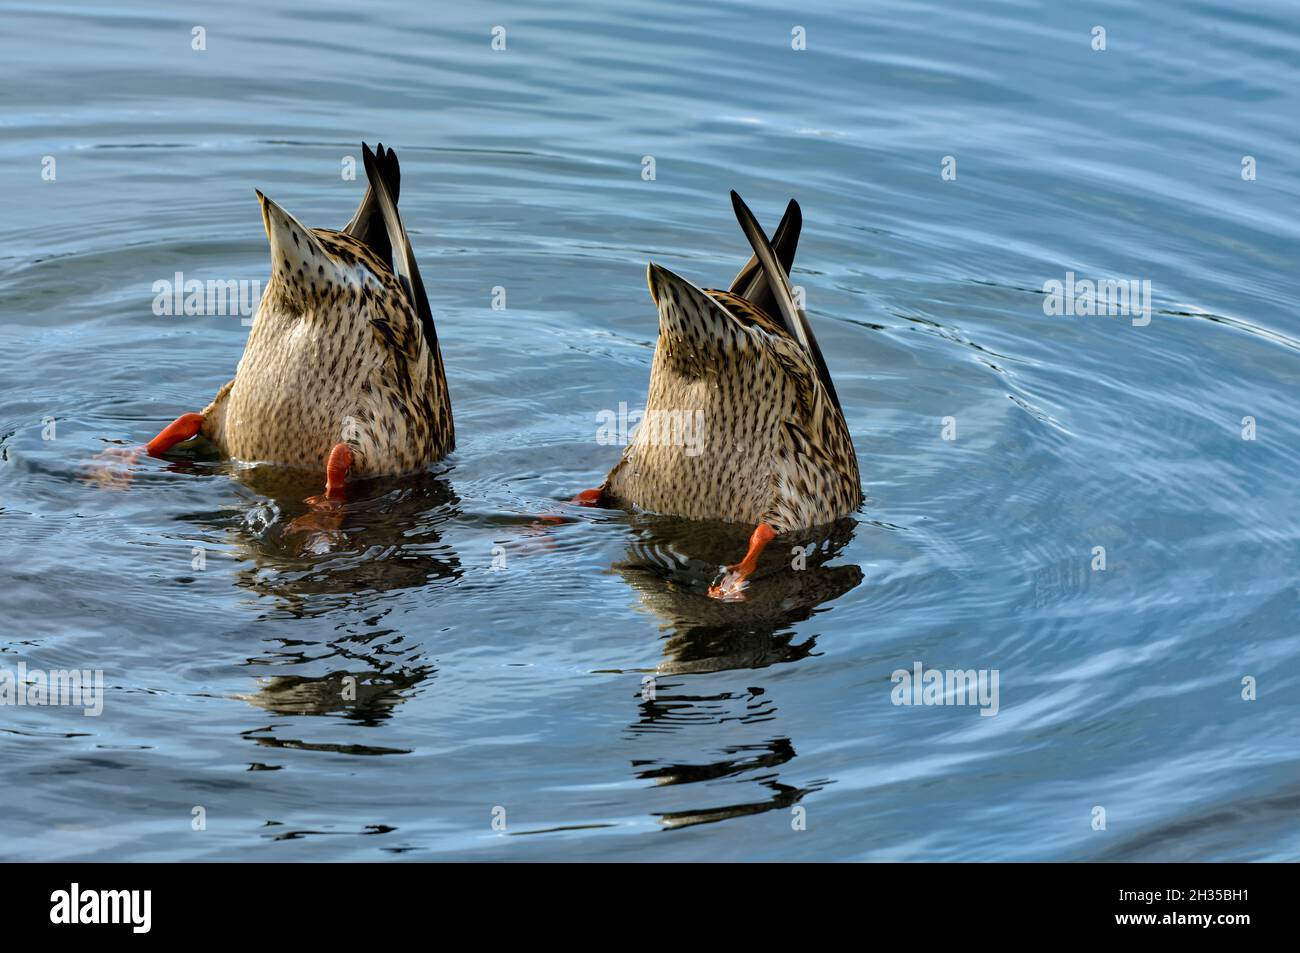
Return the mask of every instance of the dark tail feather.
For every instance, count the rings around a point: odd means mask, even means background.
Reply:
[[[758,258],[754,254],[741,270],[731,284],[729,291],[749,301],[767,313],[779,318],[780,314],[776,299],[771,291]],[[802,227],[802,219],[800,207],[796,201],[791,200],[770,242],[777,259],[788,276],[791,271]]]
[[[811,358],[821,380],[837,409],[841,409],[839,399],[820,348],[804,313],[797,307],[788,275],[767,237],[751,211],[733,189],[731,196],[739,224],[750,243],[759,266],[760,275],[766,282],[775,304],[770,314],[781,321],[793,339],[799,342]],[[790,202],[797,213],[797,203]],[[787,218],[791,214],[787,208]]]
[[[368,188],[356,212],[343,231],[367,245],[380,258],[392,266],[393,260],[393,251],[381,207],[372,184]],[[371,168],[381,178],[394,204],[398,201],[400,185],[400,169],[395,153],[385,149],[381,142],[376,148],[373,167],[367,162],[367,173],[371,175]],[[369,150],[363,142],[363,150]]]
[[[407,233],[394,199],[387,186],[389,174],[395,180],[398,174],[397,161],[391,150],[387,152],[387,169],[382,168],[380,158],[363,143],[363,156],[389,246],[393,252],[393,270],[422,326],[426,341],[431,351],[437,354],[437,335],[426,293]]]

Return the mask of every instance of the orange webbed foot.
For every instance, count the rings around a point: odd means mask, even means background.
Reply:
[[[114,446],[101,451],[92,458],[83,479],[84,483],[106,489],[124,489],[131,484],[134,474],[129,468],[148,452],[143,444],[135,447]]]
[[[574,505],[588,507],[598,507],[603,503],[604,495],[602,488],[594,488],[581,491],[568,501],[568,505]],[[575,521],[571,518],[555,513],[547,513],[536,517],[537,524],[548,525],[560,524]]]
[[[186,413],[177,418],[147,444],[134,447],[113,447],[102,451],[93,458],[86,482],[108,488],[124,488],[132,482],[133,474],[129,468],[145,455],[159,457],[176,445],[197,436],[201,431],[204,421],[203,415],[198,413]]]
[[[331,450],[326,467],[326,489],[324,494],[311,497],[305,501],[311,510],[292,520],[284,532],[286,536],[308,535],[303,548],[315,552],[325,552],[342,539],[341,528],[344,516],[343,503],[345,498],[344,485],[348,473],[354,462],[354,455],[346,443],[337,443]]]
[[[345,538],[341,528],[344,520],[344,509],[339,501],[321,497],[313,497],[307,501],[311,509],[291,521],[285,529],[284,536],[294,540],[300,552],[326,553],[338,546]]]
[[[754,572],[760,555],[765,547],[778,535],[774,529],[765,523],[760,523],[750,537],[748,550],[742,561],[726,568],[708,591],[709,597],[723,601],[743,601],[745,597],[744,592],[749,586],[748,577]]]

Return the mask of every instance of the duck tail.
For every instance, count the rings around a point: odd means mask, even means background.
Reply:
[[[734,189],[731,196],[737,219],[751,245],[763,279],[775,305],[769,313],[780,320],[791,337],[800,344],[811,360],[821,381],[837,409],[842,409],[827,366],[812,329],[803,311],[798,308],[789,279],[788,269],[783,263],[752,212]],[[789,219],[793,225],[790,231],[794,240],[789,242],[789,252],[791,263],[793,259],[793,249],[801,224],[797,203],[791,201],[782,225]]]
[[[757,255],[753,254],[733,280],[728,290],[732,293],[744,298],[768,314],[779,316],[778,305],[770,289]],[[771,239],[771,244],[776,258],[787,275],[791,273],[802,226],[801,209],[797,202],[791,199],[779,224]]]
[[[374,164],[367,163],[366,170],[371,181],[363,198],[354,215],[342,231],[367,245],[378,257],[391,265],[393,261],[393,250],[380,202],[376,193],[373,178],[378,176],[386,188],[395,207],[398,200],[400,187],[400,167],[394,151],[386,148],[380,142],[374,153]],[[363,142],[363,150],[369,152],[368,146]]]

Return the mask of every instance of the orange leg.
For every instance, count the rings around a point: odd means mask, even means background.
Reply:
[[[336,508],[345,497],[344,484],[348,473],[354,462],[354,455],[346,443],[337,443],[332,448],[326,464],[326,489],[323,495],[309,498],[307,502],[312,505],[327,509]]]
[[[348,473],[354,462],[354,455],[346,443],[337,443],[332,448],[326,464],[326,489],[323,495],[310,497],[306,502],[311,507],[310,511],[294,519],[286,529],[286,534],[307,533],[321,534],[326,538],[337,533],[343,522],[342,502],[345,498],[344,485]]]
[[[147,444],[133,447],[111,447],[96,455],[85,478],[87,482],[108,488],[124,488],[132,482],[132,472],[129,468],[145,454],[160,458],[174,446],[198,435],[204,422],[203,414],[187,413],[177,418]]]
[[[748,550],[742,561],[728,568],[722,576],[709,590],[709,596],[724,601],[738,601],[744,598],[743,591],[748,585],[748,577],[755,570],[760,555],[764,549],[778,534],[774,529],[765,523],[760,523],[750,537]]]
[[[327,462],[327,475],[326,496],[335,499],[342,499],[344,495],[343,486],[348,472],[354,461],[353,453],[346,443],[336,443],[332,449]]]
[[[165,428],[151,441],[146,445],[146,451],[150,456],[159,457],[176,445],[198,435],[204,422],[204,415],[197,413],[188,413],[180,416]]]
[[[599,506],[603,499],[603,491],[600,487],[581,491],[569,501],[569,505],[577,505],[591,507]],[[558,524],[572,522],[571,518],[549,513],[537,517],[537,524]]]

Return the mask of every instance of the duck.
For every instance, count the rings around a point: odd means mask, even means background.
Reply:
[[[324,494],[307,499],[311,507],[336,508],[345,497],[346,480],[417,472],[448,455],[455,447],[454,419],[437,332],[417,262],[399,209],[400,167],[394,150],[362,144],[368,187],[352,219],[340,230],[308,227],[256,189],[273,267],[234,376],[201,411],[182,414],[139,450],[156,458],[195,438],[203,437],[229,459],[325,472]]]
[[[612,506],[698,520],[716,520],[755,526],[742,560],[724,567],[707,594],[723,601],[741,601],[762,551],[778,537],[838,521],[857,510],[863,501],[857,457],[837,392],[809,321],[796,302],[789,276],[802,226],[802,210],[792,198],[771,240],[737,192],[731,191],[732,207],[753,254],[726,290],[703,289],[654,262],[647,264],[647,283],[660,320],[644,416],[602,484],[573,498],[580,505]],[[690,440],[679,437],[695,424]]]

